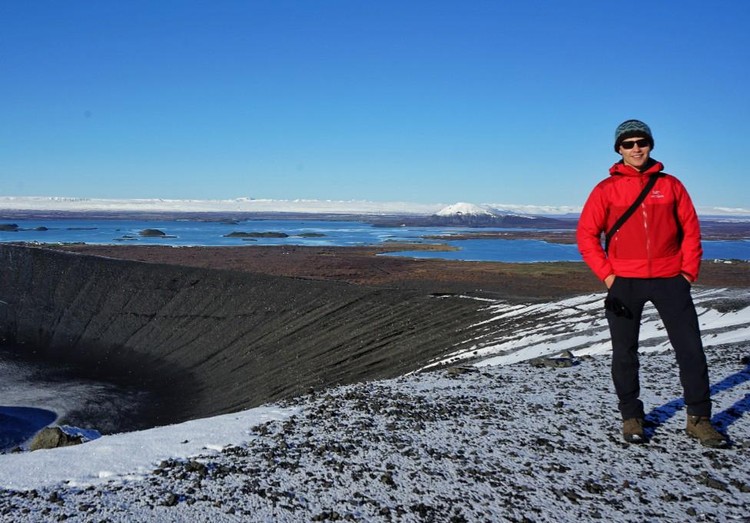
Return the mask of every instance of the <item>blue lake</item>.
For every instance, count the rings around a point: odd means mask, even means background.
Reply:
[[[426,228],[378,228],[362,222],[334,221],[259,220],[243,221],[237,223],[192,221],[95,220],[66,219],[62,220],[13,220],[20,230],[16,232],[0,231],[0,242],[21,241],[27,242],[109,244],[132,243],[149,245],[200,246],[276,245],[292,244],[297,245],[310,245],[343,246],[377,244],[387,241],[419,241],[424,234],[444,234],[452,229]],[[267,232],[281,232],[288,234],[289,238],[260,238],[249,240],[225,237],[232,232],[262,233]],[[157,229],[165,233],[168,237],[141,237],[140,232],[145,229]],[[322,235],[318,237],[304,237],[299,235]],[[36,230],[44,227],[48,230]]]
[[[78,243],[97,244],[125,244],[195,246],[284,245],[335,246],[379,245],[388,242],[446,243],[460,250],[445,252],[423,251],[409,251],[388,254],[420,258],[435,258],[472,261],[534,262],[543,261],[581,261],[576,245],[555,244],[536,240],[484,240],[480,239],[447,241],[424,240],[424,236],[454,234],[473,231],[477,229],[448,227],[376,227],[364,222],[308,220],[251,220],[234,223],[186,220],[182,221],[53,219],[25,220],[1,221],[18,225],[18,231],[0,231],[0,242]],[[705,241],[704,245],[704,259],[733,259],[750,260],[750,241]],[[258,233],[279,232],[287,234],[287,238],[260,238],[248,239],[225,237],[232,232]],[[139,235],[143,229],[157,229],[165,233],[166,237],[144,237]],[[500,231],[513,229],[482,229],[482,231]]]
[[[446,243],[459,248],[459,251],[442,252],[422,251],[405,251],[389,254],[399,256],[470,261],[534,262],[541,261],[582,261],[576,245],[556,244],[542,241],[521,239],[511,240],[496,239],[494,240],[472,240],[450,241]],[[703,241],[704,259],[723,259],[750,260],[750,241]]]

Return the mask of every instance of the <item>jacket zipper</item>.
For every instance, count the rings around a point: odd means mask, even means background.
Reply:
[[[646,199],[641,203],[642,215],[646,241],[647,269],[648,277],[652,277],[652,258],[649,223],[649,218],[647,209],[646,204],[647,195]],[[641,191],[645,185],[643,176],[641,179]]]

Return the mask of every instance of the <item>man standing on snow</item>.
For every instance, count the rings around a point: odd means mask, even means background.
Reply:
[[[699,223],[692,201],[682,183],[673,176],[663,173],[663,164],[649,157],[655,143],[650,128],[640,120],[627,120],[616,128],[614,150],[623,157],[610,168],[610,176],[593,189],[582,211],[577,230],[577,242],[584,261],[609,289],[605,305],[613,349],[611,371],[623,421],[623,438],[630,443],[644,443],[644,406],[640,399],[638,341],[642,310],[646,302],[652,301],[662,320],[677,358],[687,411],[687,434],[712,447],[726,447],[726,439],[711,426],[711,403],[707,364],[702,345],[696,311],[691,296],[691,284],[698,276],[702,252]],[[601,243],[602,232],[606,234],[605,248]]]

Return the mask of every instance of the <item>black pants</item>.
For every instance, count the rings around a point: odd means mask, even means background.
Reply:
[[[623,418],[644,417],[644,408],[640,398],[638,340],[643,306],[649,301],[653,303],[660,316],[676,355],[687,411],[689,415],[711,416],[710,390],[707,365],[701,341],[697,316],[690,292],[690,284],[682,275],[671,278],[658,278],[648,279],[617,277],[609,291],[606,303],[606,315],[610,329],[613,351],[611,372],[619,403],[619,409]]]

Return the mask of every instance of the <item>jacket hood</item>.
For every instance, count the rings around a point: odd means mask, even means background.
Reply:
[[[626,164],[621,160],[613,165],[610,169],[610,175],[638,176],[645,175],[651,175],[663,171],[664,165],[660,162],[650,158],[648,165],[645,170],[641,172]]]

